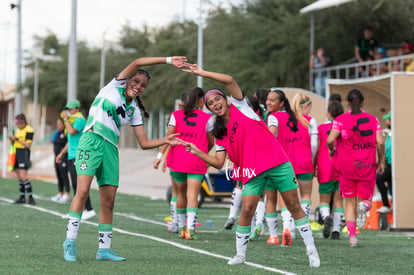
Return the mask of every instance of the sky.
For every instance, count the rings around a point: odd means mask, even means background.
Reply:
[[[92,45],[97,46],[102,44],[104,35],[106,40],[116,40],[121,27],[129,22],[131,26],[138,28],[145,24],[151,27],[159,27],[171,22],[185,19],[198,22],[200,4],[200,0],[77,0],[77,39],[87,41]],[[44,36],[51,32],[55,34],[61,42],[68,42],[71,29],[72,7],[72,0],[21,0],[22,40],[22,51],[31,49],[34,43],[33,35]],[[11,83],[16,83],[17,64],[17,10],[9,8],[11,3],[17,4],[19,0],[0,0],[0,47],[0,82]],[[204,18],[209,9],[217,5],[228,6],[229,3],[237,5],[243,2],[243,0],[202,0]]]

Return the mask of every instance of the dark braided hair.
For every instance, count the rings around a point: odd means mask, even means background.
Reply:
[[[364,97],[361,92],[360,90],[353,88],[355,89],[350,90],[347,96],[347,101],[351,103],[351,114],[357,114],[361,113],[361,108],[363,100],[364,102]]]
[[[279,96],[280,101],[284,103],[283,105],[285,110],[289,115],[290,117],[289,122],[291,122],[293,124],[291,128],[294,132],[297,132],[298,130],[298,122],[297,118],[295,114],[291,108],[290,104],[288,99],[283,91],[279,89],[277,89],[270,91],[277,93]]]
[[[137,96],[135,99],[137,103],[137,104],[140,109],[144,114],[144,117],[148,119],[149,118],[149,114],[146,110],[146,108],[143,104],[141,99],[140,96]]]
[[[194,110],[199,100],[203,98],[205,93],[204,93],[203,89],[199,87],[194,87],[188,94],[188,95],[187,99],[184,104],[184,114],[187,116],[191,114]]]
[[[146,108],[143,104],[141,99],[140,96],[137,96],[135,99],[137,104],[140,109],[144,114],[144,117],[148,119],[149,118],[149,114],[146,110]],[[150,74],[145,70],[141,69],[137,70],[134,76],[138,74],[141,74],[147,77],[148,83],[151,78]]]

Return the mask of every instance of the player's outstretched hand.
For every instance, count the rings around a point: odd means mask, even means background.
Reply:
[[[193,154],[197,154],[201,152],[199,148],[195,145],[193,143],[184,141],[180,139],[178,139],[178,144],[181,145],[185,146],[187,152],[189,152]]]
[[[172,56],[171,59],[171,65],[176,66],[174,67],[180,68],[186,66],[187,59],[185,56]]]
[[[204,71],[202,68],[200,68],[197,64],[193,64],[187,63],[183,66],[189,68],[187,69],[182,69],[184,72],[188,72],[193,74],[197,76],[202,76],[202,75]]]
[[[174,146],[178,144],[179,140],[177,137],[177,136],[181,134],[179,133],[176,133],[169,135],[164,138],[165,142],[166,143],[171,145]]]

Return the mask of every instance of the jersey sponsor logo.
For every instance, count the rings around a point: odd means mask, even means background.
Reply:
[[[232,143],[234,143],[235,139],[234,135],[236,134],[236,131],[239,126],[238,122],[236,120],[231,128],[231,136],[229,137],[229,141]]]
[[[291,138],[287,137],[286,139],[285,137],[285,143],[291,143],[298,142],[302,140],[302,137],[295,137]]]
[[[356,151],[370,149],[375,149],[376,147],[376,143],[372,142],[366,142],[368,143],[357,144],[353,144],[352,149],[352,150]]]
[[[184,116],[183,120],[185,121],[187,126],[194,127],[196,126],[196,122],[192,121],[189,121],[189,118],[197,118],[198,116],[198,114],[196,113],[192,113],[186,116]]]
[[[372,163],[360,162],[355,162],[354,165],[354,167],[358,169],[365,168],[369,168],[376,167],[376,163]]]
[[[359,132],[362,137],[372,136],[373,132],[371,129],[366,130],[362,130],[360,129],[360,125],[366,124],[370,122],[370,119],[368,117],[364,117],[357,120],[357,123],[353,128],[354,131]]]

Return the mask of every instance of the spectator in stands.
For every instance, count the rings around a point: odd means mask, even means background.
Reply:
[[[414,58],[405,58],[403,64],[404,62],[404,71],[407,72],[413,72],[414,70]],[[405,41],[403,41],[402,45],[402,50],[404,55],[408,55],[414,53],[414,49],[413,45]]]
[[[374,51],[378,44],[377,40],[374,38],[373,33],[373,29],[368,26],[363,29],[363,37],[358,39],[358,40],[355,46],[355,56],[358,61],[358,62],[362,62],[367,61],[368,57],[374,58]]]
[[[321,69],[330,65],[331,60],[329,56],[325,54],[325,51],[323,47],[321,47],[317,49],[316,54],[312,53],[311,52],[310,61],[310,67],[316,70]],[[327,73],[325,72],[316,71],[314,74],[314,86],[315,92],[323,97],[325,97],[325,84],[327,76]]]
[[[373,65],[370,68],[370,75],[372,76],[384,74],[388,72],[388,62],[381,62],[381,63]],[[386,55],[386,51],[385,48],[381,47],[378,47],[375,51],[374,59],[376,60],[380,60],[389,57]]]
[[[407,72],[414,71],[414,67],[413,58],[406,58],[406,59],[394,61],[391,65],[391,70],[394,71],[405,71]],[[397,56],[401,56],[411,54],[414,52],[414,46],[406,41],[403,41],[400,48],[398,48],[397,52]]]

